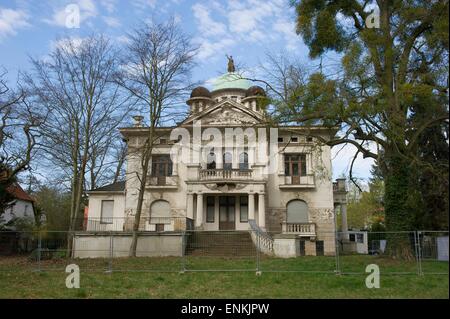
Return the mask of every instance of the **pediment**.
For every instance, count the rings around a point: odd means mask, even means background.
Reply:
[[[225,101],[209,108],[198,114],[187,119],[183,124],[189,124],[195,121],[201,121],[202,125],[218,125],[216,126],[230,125],[234,126],[241,125],[253,125],[262,122],[262,116],[254,111],[250,110],[245,107],[231,101]]]

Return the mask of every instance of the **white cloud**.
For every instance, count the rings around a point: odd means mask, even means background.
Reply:
[[[121,24],[120,20],[114,17],[108,16],[104,16],[103,19],[106,24],[110,27],[112,28],[116,28],[121,26]]]
[[[100,0],[101,5],[106,9],[108,13],[112,13],[116,11],[117,0]]]
[[[70,53],[70,48],[72,47],[75,52],[80,48],[84,40],[84,38],[78,37],[72,37],[68,38],[63,38],[56,40],[50,42],[50,47],[52,52],[56,49],[68,50]]]
[[[80,13],[80,23],[92,17],[96,17],[98,13],[97,8],[93,0],[72,0],[72,2],[65,5],[67,6],[55,8],[53,15],[51,19],[44,19],[43,21],[51,25],[62,27],[66,27],[67,17],[68,19],[68,13],[66,9],[68,5],[77,5]]]
[[[207,4],[199,3],[194,4],[192,8],[199,36],[198,36],[201,49],[207,51],[199,54],[203,57],[210,57],[217,53],[222,49],[227,49],[239,43],[243,45],[250,43],[264,47],[272,45],[276,42],[284,45],[287,49],[292,51],[301,48],[301,41],[294,31],[295,25],[293,19],[288,15],[292,12],[288,9],[288,0],[269,0],[265,1],[255,0],[229,0],[225,2],[221,2],[213,0]]]
[[[192,8],[199,30],[203,36],[219,36],[225,34],[227,29],[225,24],[215,21],[210,17],[210,11],[203,5],[198,3],[194,5],[193,4]]]
[[[220,40],[216,41],[211,41],[207,39],[201,38],[197,38],[195,42],[197,42],[200,46],[199,53],[197,57],[200,59],[210,59],[218,56],[219,52],[221,54],[220,57],[223,57],[224,53],[226,49],[231,47],[237,43],[231,38],[224,38]]]
[[[125,35],[122,35],[117,37],[116,36],[116,40],[120,43],[124,44],[128,44],[130,43],[130,39]]]
[[[137,7],[139,9],[144,10],[150,8],[154,9],[156,7],[157,1],[158,0],[132,0],[131,2],[133,6]]]
[[[5,8],[0,8],[0,41],[8,36],[12,36],[16,35],[19,29],[22,29],[30,26],[29,21],[29,15],[25,11],[21,10],[16,10]]]
[[[295,32],[295,24],[293,21],[289,21],[283,20],[280,19],[274,23],[273,28],[276,31],[282,34],[286,43],[286,49],[290,51],[294,51],[294,50],[298,49],[301,43],[301,39]]]
[[[346,146],[340,145],[334,146],[331,150],[332,157],[333,175],[334,178],[337,178],[342,175],[349,176],[351,162],[356,152],[356,148],[350,144],[344,145]],[[368,158],[364,159],[361,154],[359,154],[353,165],[353,177],[358,178],[368,179],[371,175],[370,170],[374,161],[372,158]],[[376,145],[370,145],[369,150],[376,152]]]

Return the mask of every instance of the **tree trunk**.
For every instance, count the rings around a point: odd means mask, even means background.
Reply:
[[[137,205],[135,218],[133,226],[133,230],[132,241],[130,248],[129,255],[131,257],[136,257],[136,253],[138,238],[138,233],[139,229],[142,210],[143,202],[144,200],[145,188],[147,181],[148,169],[151,156],[152,148],[152,140],[154,134],[150,133],[150,139],[149,146],[143,153],[142,172],[140,180],[140,185]]]
[[[410,236],[412,233],[413,227],[414,213],[410,209],[408,201],[408,193],[410,178],[410,163],[405,160],[401,155],[386,155],[387,164],[389,168],[385,177],[385,209],[386,227],[388,231],[393,232],[387,234],[387,249],[389,254],[394,258],[413,259],[413,248]]]

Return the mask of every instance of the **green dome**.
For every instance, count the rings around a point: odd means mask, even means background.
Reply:
[[[241,89],[246,90],[252,86],[252,83],[248,80],[242,78],[240,74],[233,72],[229,72],[217,78],[213,81],[213,91],[224,89]]]

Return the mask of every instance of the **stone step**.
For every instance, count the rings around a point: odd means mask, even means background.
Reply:
[[[196,232],[192,232],[187,235],[186,242],[186,255],[201,256],[252,256],[256,254],[256,249],[254,245],[249,232],[235,231],[230,231],[224,232],[218,231],[214,232],[210,231],[198,231]]]

